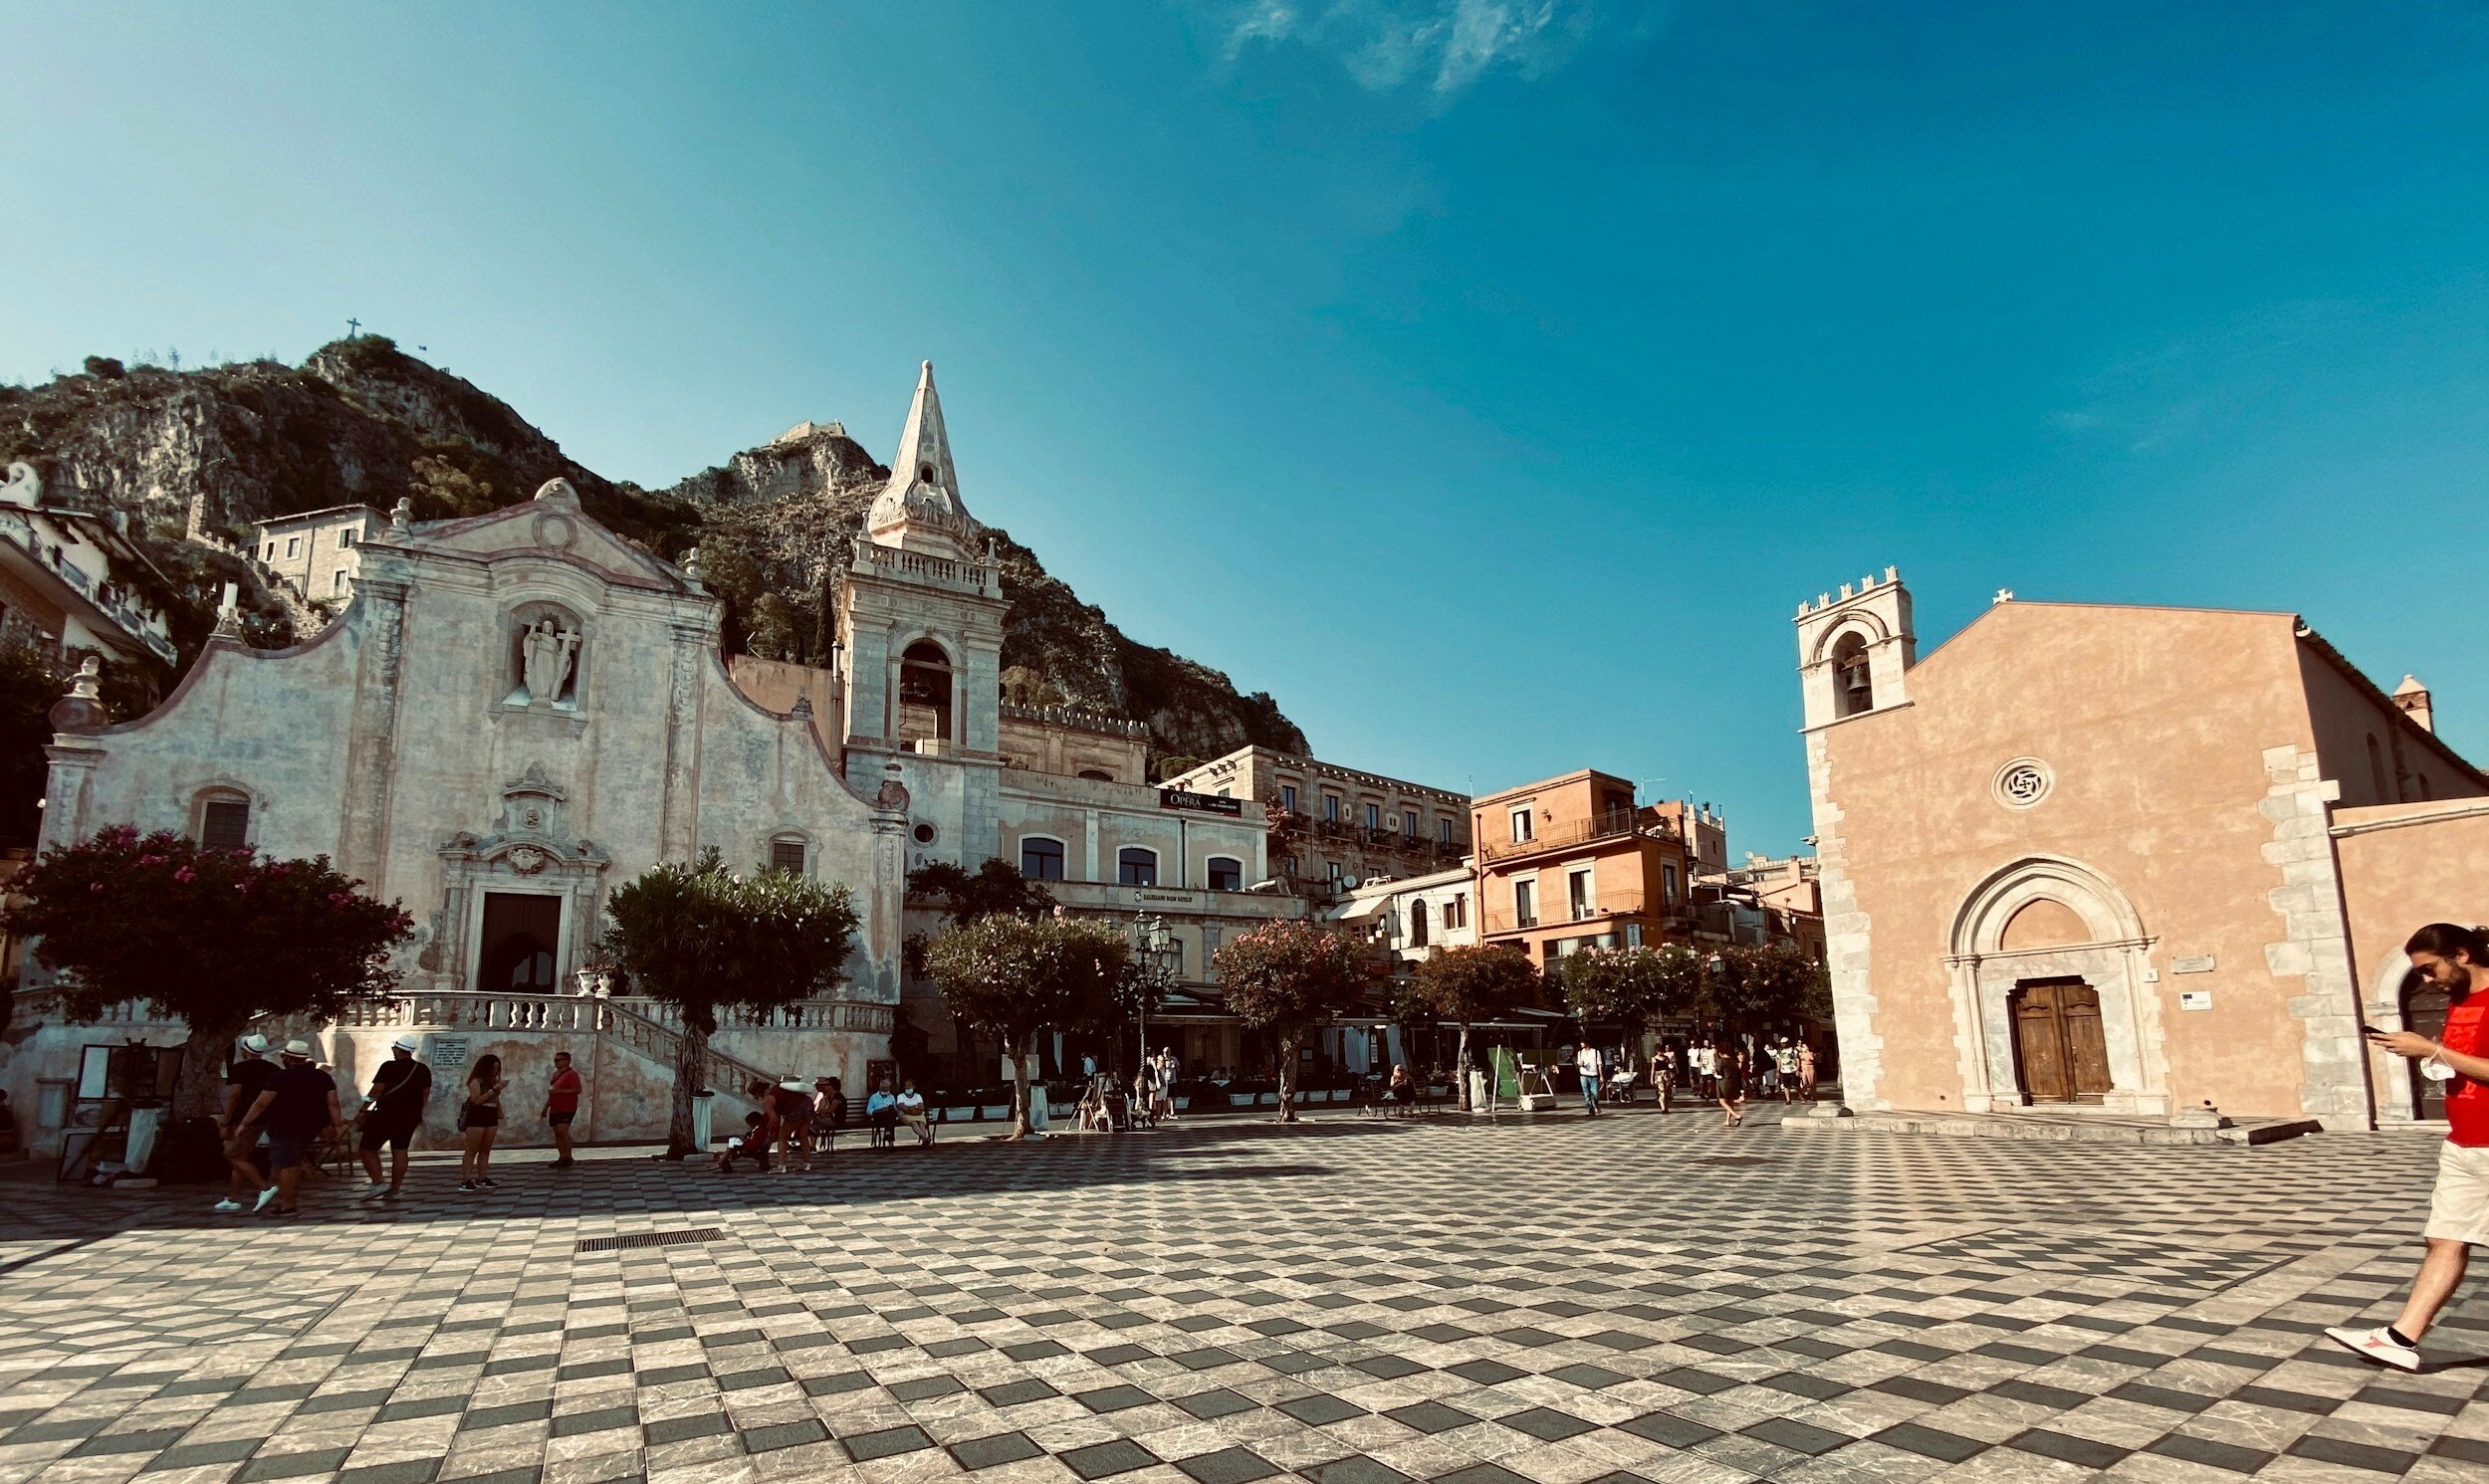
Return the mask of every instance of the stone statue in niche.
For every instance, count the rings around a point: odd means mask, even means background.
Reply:
[[[578,633],[561,628],[553,617],[542,617],[524,630],[521,639],[522,683],[531,702],[559,702],[569,679],[579,642]]]

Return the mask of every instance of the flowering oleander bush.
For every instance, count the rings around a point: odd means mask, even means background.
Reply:
[[[133,1000],[189,1026],[176,1113],[210,1114],[236,1035],[260,1015],[328,1018],[352,1001],[388,995],[398,984],[389,954],[412,931],[411,917],[396,905],[377,902],[324,857],[281,860],[247,849],[208,849],[173,833],[114,827],[74,845],[48,851],[11,885],[22,903],[5,914],[10,933],[34,940],[34,960],[61,975],[72,1015],[93,1017],[118,1001]]]

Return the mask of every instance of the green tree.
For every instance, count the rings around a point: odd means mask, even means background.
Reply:
[[[1112,925],[1094,920],[994,913],[955,928],[933,941],[927,954],[929,969],[953,1016],[998,1039],[1010,1063],[1013,1081],[1013,1140],[1029,1134],[1028,1091],[1022,1070],[1034,1037],[1047,1028],[1075,1028],[1102,1023],[1113,1016],[1117,999],[1135,970],[1130,945]]]
[[[1378,972],[1370,948],[1346,932],[1303,922],[1274,922],[1229,939],[1219,952],[1215,971],[1228,1006],[1244,1025],[1274,1035],[1278,1042],[1279,1122],[1294,1122],[1293,1078],[1298,1049],[1309,1035],[1355,1005]]]
[[[1457,1079],[1464,1109],[1472,1107],[1469,1077],[1472,1066],[1471,1029],[1475,1023],[1495,1019],[1538,998],[1541,976],[1522,952],[1504,947],[1463,946],[1439,951],[1417,966],[1407,997],[1409,1008],[1458,1026]]]
[[[729,871],[714,848],[695,863],[667,863],[654,868],[609,895],[603,947],[645,992],[679,1010],[681,1023],[667,1158],[682,1159],[696,1152],[693,1136],[693,1097],[705,1082],[706,1054],[722,1008],[767,1009],[811,997],[839,983],[859,919],[847,888],[787,872],[760,870],[748,876]]]
[[[1680,945],[1661,946],[1577,952],[1560,959],[1559,976],[1571,1014],[1586,1024],[1595,1019],[1618,1021],[1625,1029],[1628,1046],[1637,1050],[1649,1025],[1697,1002],[1703,968],[1699,955]]]
[[[909,873],[906,890],[910,900],[938,905],[954,929],[1000,914],[1030,916],[1046,913],[1055,906],[1053,896],[1002,858],[989,858],[973,873],[948,862],[931,862]]]
[[[23,643],[0,645],[0,846],[30,847],[38,840],[49,765],[44,748],[56,735],[50,712],[70,691],[79,661]],[[101,689],[106,718],[113,722],[126,721],[149,710],[152,696],[147,674],[136,666],[114,663],[101,667]]]
[[[119,1001],[135,1000],[188,1026],[188,1039],[174,1110],[179,1116],[212,1114],[235,1037],[260,1015],[330,1017],[352,1001],[388,995],[399,979],[387,959],[413,926],[406,912],[363,895],[360,883],[333,869],[327,857],[280,860],[247,850],[210,850],[167,831],[146,835],[118,826],[73,846],[48,851],[10,886],[23,901],[5,914],[10,933],[34,940],[33,958],[61,975],[72,1015],[93,1018]]]
[[[1705,962],[1700,1001],[1703,1009],[1730,1033],[1759,1029],[1795,1019],[1828,1019],[1831,1012],[1828,971],[1794,944],[1783,942],[1765,946],[1734,946],[1718,951]]]

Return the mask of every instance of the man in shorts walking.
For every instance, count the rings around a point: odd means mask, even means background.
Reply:
[[[2343,1327],[2326,1329],[2326,1336],[2372,1362],[2411,1372],[2420,1368],[2417,1346],[2463,1279],[2471,1245],[2489,1244],[2489,936],[2479,929],[2440,923],[2424,926],[2407,941],[2405,951],[2414,968],[2449,993],[2452,1003],[2439,1041],[2410,1031],[2368,1031],[2371,1043],[2395,1054],[2436,1064],[2452,1074],[2446,1100],[2449,1137],[2441,1149],[2430,1214],[2424,1231],[2425,1255],[2407,1302],[2392,1324],[2366,1330]]]
[[[411,1140],[420,1125],[431,1085],[430,1068],[415,1059],[416,1040],[404,1035],[391,1042],[391,1059],[376,1070],[368,1094],[357,1147],[368,1182],[360,1198],[393,1200],[400,1194],[407,1167]],[[391,1152],[390,1178],[382,1182],[379,1154],[385,1145]]]
[[[558,1155],[553,1167],[566,1168],[573,1166],[572,1126],[583,1091],[583,1077],[573,1068],[570,1053],[559,1050],[554,1056],[554,1066],[543,1116],[548,1120]]]
[[[242,1211],[245,1189],[257,1192],[255,1209],[263,1209],[277,1197],[277,1185],[265,1182],[253,1160],[262,1131],[246,1119],[278,1067],[265,1056],[271,1045],[266,1036],[254,1033],[241,1037],[237,1043],[238,1057],[228,1066],[226,1099],[219,1125],[230,1169],[228,1195],[213,1207],[220,1212]]]
[[[322,1137],[342,1124],[335,1079],[314,1065],[310,1043],[299,1039],[288,1042],[283,1051],[283,1063],[255,1102],[246,1120],[266,1128],[280,1195],[278,1202],[261,1210],[266,1217],[295,1216],[302,1170]]]

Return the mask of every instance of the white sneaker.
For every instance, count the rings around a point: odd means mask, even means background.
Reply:
[[[2409,1372],[2417,1372],[2421,1363],[2416,1349],[2398,1344],[2387,1332],[2387,1327],[2380,1326],[2373,1329],[2359,1330],[2342,1327],[2327,1328],[2324,1332],[2328,1338],[2370,1361]]]
[[[230,1197],[219,1200],[212,1209],[218,1212],[238,1212],[245,1209],[239,1200]]]
[[[255,1203],[252,1208],[255,1213],[263,1211],[276,1200],[280,1192],[279,1187],[273,1185],[262,1190],[257,1197]]]
[[[358,1199],[367,1200],[379,1198],[390,1188],[386,1182],[371,1182],[364,1185],[357,1195]]]

